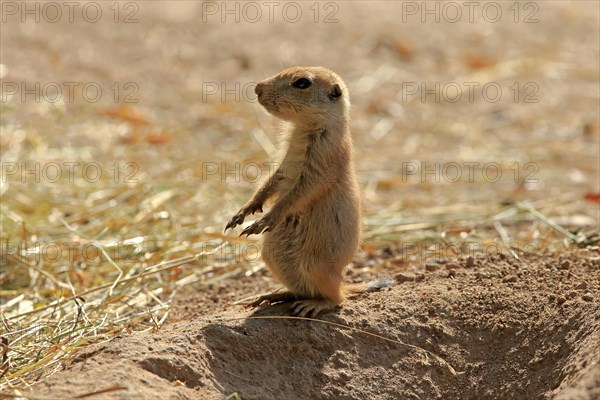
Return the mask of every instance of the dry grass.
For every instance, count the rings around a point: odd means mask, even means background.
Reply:
[[[28,386],[58,369],[82,346],[110,339],[123,332],[157,330],[168,319],[170,302],[179,288],[193,283],[204,284],[253,272],[262,267],[259,263],[247,261],[255,257],[231,257],[246,243],[249,249],[257,249],[252,240],[240,239],[219,233],[220,226],[158,230],[154,223],[147,223],[148,234],[126,239],[120,238],[102,239],[100,235],[92,236],[74,227],[74,221],[84,219],[92,226],[108,226],[110,215],[102,211],[102,204],[57,220],[57,225],[46,227],[43,242],[31,243],[18,237],[19,232],[3,233],[2,303],[1,312],[4,347],[0,389]],[[567,195],[553,201],[500,207],[493,212],[477,213],[477,206],[463,208],[461,213],[456,212],[455,207],[423,209],[419,218],[408,218],[392,213],[370,216],[366,221],[365,242],[377,248],[399,242],[422,246],[424,251],[417,254],[421,260],[458,255],[468,252],[501,251],[511,253],[516,259],[522,251],[543,251],[571,244],[598,242],[597,236],[571,233],[543,215],[570,215],[574,203]],[[120,198],[121,214],[135,217],[141,213],[170,212],[168,204],[156,209],[141,210],[136,206],[128,206],[124,199],[135,197],[140,193],[116,190],[111,195],[103,193],[103,199]],[[60,257],[48,253],[49,245],[62,245]],[[15,212],[7,201],[2,210],[5,217]],[[85,254],[77,253],[82,243],[87,246]],[[14,243],[19,243],[19,252],[14,252]],[[465,246],[477,242],[478,248]],[[22,231],[22,237],[32,237]]]

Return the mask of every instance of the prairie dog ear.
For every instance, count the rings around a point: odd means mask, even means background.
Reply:
[[[342,91],[340,87],[336,82],[332,87],[328,95],[329,99],[333,101],[335,101],[339,99],[342,95]]]

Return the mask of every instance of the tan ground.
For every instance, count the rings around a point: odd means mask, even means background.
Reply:
[[[155,333],[123,335],[110,342],[95,345],[78,354],[69,364],[67,370],[55,375],[34,389],[37,395],[71,396],[119,386],[124,389],[100,396],[107,399],[140,398],[188,399],[203,398],[221,398],[236,392],[244,399],[437,399],[591,399],[600,397],[599,345],[600,337],[600,276],[598,268],[600,249],[534,256],[519,262],[500,256],[476,257],[468,268],[466,260],[440,260],[438,270],[429,272],[422,266],[397,273],[393,288],[352,299],[338,312],[322,318],[345,327],[333,326],[317,321],[282,319],[246,319],[252,317],[286,315],[286,305],[266,307],[253,313],[230,303],[239,297],[276,286],[261,276],[225,282],[210,288],[189,289],[180,296],[174,307],[172,323]]]
[[[104,14],[96,24],[83,19],[79,5],[70,23],[66,7],[56,23],[11,13],[23,3],[2,1],[0,72],[2,83],[0,154],[2,158],[1,207],[0,336],[8,341],[8,366],[0,380],[0,394],[28,393],[41,399],[72,397],[113,388],[90,399],[214,398],[271,399],[291,398],[356,399],[595,399],[600,397],[600,342],[599,161],[600,5],[594,1],[515,1],[481,2],[470,21],[465,2],[449,2],[463,13],[458,23],[449,22],[453,11],[440,3],[440,16],[423,14],[423,2],[379,1],[318,2],[298,2],[303,17],[297,22],[284,19],[279,2],[271,24],[266,4],[258,2],[263,18],[253,24],[251,15],[206,14],[208,2],[177,1],[120,2],[116,16],[113,2],[98,2]],[[290,65],[324,65],[340,74],[350,88],[357,168],[364,196],[364,243],[346,277],[356,283],[386,276],[397,279],[393,288],[352,299],[339,311],[322,317],[343,326],[292,319],[246,319],[250,316],[286,316],[285,304],[253,313],[232,303],[277,287],[254,252],[257,242],[221,234],[224,225],[255,188],[255,175],[265,172],[279,124],[264,112],[252,96],[252,84]],[[108,291],[118,272],[104,257],[85,254],[86,245],[96,241],[107,249],[136,245],[137,254],[111,253],[129,281]],[[4,96],[14,83],[28,88],[62,86],[62,100],[54,103],[35,94]],[[222,252],[136,279],[164,261],[193,256],[222,244]],[[94,103],[80,92],[86,82],[100,86],[103,95]],[[63,244],[61,258],[37,256],[52,243]],[[40,180],[20,172],[22,162],[41,167]],[[53,183],[44,167],[60,163],[62,178]],[[92,163],[104,172],[95,182],[81,168]],[[496,102],[480,89],[486,85],[502,90]],[[69,82],[79,82],[72,101],[67,98]],[[78,162],[71,180],[65,162]],[[494,23],[495,4],[501,5],[502,17]],[[462,98],[454,103],[456,85],[463,89]],[[78,308],[73,295],[81,295],[86,304]],[[59,298],[61,307],[40,309]],[[424,85],[429,92],[409,92]],[[477,88],[470,100],[468,84]]]

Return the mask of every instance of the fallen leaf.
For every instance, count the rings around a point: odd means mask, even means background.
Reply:
[[[173,282],[178,280],[181,275],[183,271],[181,267],[176,267],[169,271],[168,275],[168,279]]]
[[[161,130],[154,130],[145,137],[145,141],[151,144],[158,145],[166,144],[170,143],[173,139],[173,136]]]
[[[591,202],[600,203],[600,193],[588,193],[584,195],[585,200],[586,200]]]
[[[130,106],[124,105],[119,105],[104,111],[103,110],[102,114],[117,120],[125,121],[129,123],[134,127],[142,126],[146,126],[150,124],[150,121],[138,110]]]
[[[593,123],[586,123],[583,127],[583,134],[586,139],[591,140],[597,138],[598,138],[600,131],[597,124]]]
[[[372,246],[366,243],[363,243],[361,247],[363,251],[370,255],[374,255],[376,253],[376,249]]]
[[[487,68],[492,67],[496,65],[496,61],[482,56],[467,56],[466,59],[466,63],[469,68],[474,70]]]
[[[398,40],[394,42],[394,51],[404,59],[408,61],[412,59],[413,54],[413,50],[410,46]]]

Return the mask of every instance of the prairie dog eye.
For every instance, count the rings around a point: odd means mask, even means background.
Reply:
[[[307,78],[300,78],[295,81],[292,84],[293,87],[301,89],[305,89],[311,86],[312,84],[312,82]]]

